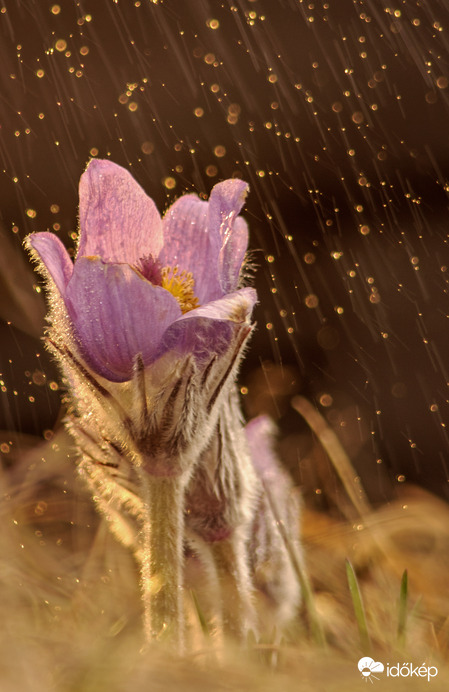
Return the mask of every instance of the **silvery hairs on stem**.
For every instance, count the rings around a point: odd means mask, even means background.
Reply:
[[[248,186],[235,178],[215,185],[207,202],[192,194],[181,196],[161,218],[154,204],[128,172],[113,162],[93,159],[80,179],[80,231],[75,263],[54,233],[31,234],[25,241],[47,283],[49,306],[46,345],[59,362],[67,389],[67,427],[75,439],[80,455],[79,469],[91,489],[94,500],[117,537],[134,551],[140,570],[146,640],[167,637],[182,650],[184,638],[183,577],[186,540],[199,552],[215,589],[220,589],[225,576],[233,599],[222,598],[217,620],[228,632],[240,637],[258,625],[253,603],[255,563],[248,553],[253,522],[263,495],[262,484],[252,460],[240,416],[234,384],[239,364],[252,329],[251,314],[257,298],[253,288],[241,287],[241,272],[248,241],[247,224],[239,215]]]

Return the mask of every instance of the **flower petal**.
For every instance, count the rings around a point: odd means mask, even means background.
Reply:
[[[229,321],[198,316],[188,320],[177,320],[167,329],[160,343],[155,359],[161,357],[168,351],[174,351],[181,357],[189,354],[193,355],[200,369],[208,363],[214,355],[221,356],[229,350],[230,343],[234,341],[234,335],[242,328],[242,324],[237,324]]]
[[[160,343],[156,357],[158,358],[171,349],[182,355],[192,353],[200,367],[206,364],[214,355],[221,356],[233,348],[233,344],[243,328],[250,332],[250,315],[253,307],[257,300],[257,295],[255,290],[251,288],[246,288],[184,314],[167,329]]]
[[[230,179],[217,184],[212,190],[209,202],[209,228],[214,231],[212,238],[216,238],[218,229],[219,253],[219,277],[222,293],[228,293],[236,288],[240,271],[248,241],[248,233],[247,226],[243,219],[236,219],[244,203],[248,188],[248,184],[238,179]]]
[[[209,230],[208,214],[209,206],[207,202],[201,200],[195,195],[189,194],[181,197],[168,209],[163,218],[164,247],[159,257],[162,266],[171,266],[178,265],[181,270],[192,272],[195,280],[194,292],[201,304],[220,297],[222,293],[218,278],[218,244],[212,245]]]
[[[247,248],[249,235],[246,221],[240,216],[235,219],[233,231],[230,235],[220,251],[219,260],[219,272],[221,279],[221,288],[224,293],[228,293],[237,287],[240,273]]]
[[[249,321],[253,309],[257,301],[257,294],[255,289],[247,287],[224,296],[224,297],[201,306],[182,315],[179,321],[187,320],[199,317],[205,317],[216,320],[225,320],[241,324]]]
[[[162,336],[169,325],[181,315],[181,310],[175,298],[162,287],[152,285],[128,265],[120,264],[107,264],[96,258],[81,257],[77,260],[73,277],[67,288],[65,300],[83,358],[93,370],[111,381],[121,382],[131,379],[134,359],[140,353],[146,366],[153,361]]]
[[[127,170],[110,161],[92,159],[80,180],[79,190],[80,202],[79,212],[80,220],[80,238],[77,257],[88,256],[98,256],[105,261],[135,264],[140,258],[150,255],[157,257],[163,244],[162,225],[159,213],[154,203]]]
[[[176,264],[182,269],[193,272],[195,283],[194,291],[201,305],[215,300],[236,289],[240,271],[248,241],[248,232],[246,222],[237,216],[244,202],[248,186],[244,181],[231,179],[218,184],[212,189],[209,202],[202,201],[195,195],[185,195],[178,199],[167,211],[163,219],[164,239],[164,247],[159,258],[162,264],[172,266]]]
[[[74,266],[64,245],[55,234],[47,232],[42,232],[29,235],[26,241],[27,245],[32,252],[34,256],[40,259],[42,263],[41,268],[43,267],[50,276],[62,296],[64,296],[67,285],[72,275]]]

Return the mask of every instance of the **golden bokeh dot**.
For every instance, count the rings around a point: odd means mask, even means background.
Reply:
[[[36,71],[36,75],[39,79],[40,78],[44,77],[45,73],[43,69],[39,69]]]
[[[443,89],[447,88],[447,87],[449,83],[448,78],[444,76],[441,76],[437,78],[436,83],[438,87],[438,88]]]
[[[212,165],[208,165],[205,170],[207,176],[210,177],[214,177],[217,175],[218,171],[217,167],[215,165],[211,164]]]
[[[162,182],[165,187],[170,190],[175,188],[176,184],[176,182],[175,178],[171,176],[168,176],[164,178]]]
[[[318,297],[314,294],[310,294],[304,299],[305,304],[307,307],[312,309],[317,307],[319,303],[319,301]]]
[[[363,122],[364,121],[364,117],[362,112],[361,111],[357,111],[352,114],[351,118],[354,123],[359,124]]]
[[[338,113],[342,111],[343,107],[341,103],[342,102],[337,101],[332,104],[332,108],[333,112]]]
[[[144,154],[149,155],[154,152],[154,147],[153,143],[149,141],[146,141],[141,144],[141,150]]]
[[[226,154],[226,148],[222,145],[216,145],[214,149],[214,155],[219,158],[224,157]]]
[[[360,229],[360,233],[365,236],[369,234],[370,232],[370,227],[367,225],[361,225],[359,231]]]
[[[59,52],[63,52],[66,50],[67,46],[67,42],[63,39],[58,39],[55,44],[55,49]]]
[[[333,404],[333,399],[331,395],[327,393],[323,393],[320,397],[319,402],[321,406],[325,407],[329,407]]]
[[[204,114],[204,109],[200,107],[198,107],[194,109],[194,115],[199,118],[203,116]]]
[[[93,157],[97,156],[99,152],[98,148],[94,147],[92,147],[89,152],[92,157]]]
[[[37,215],[37,211],[31,208],[27,208],[26,211],[26,215],[30,218],[35,218]]]
[[[60,209],[58,204],[53,204],[50,206],[50,210],[52,214],[54,214],[58,213]]]
[[[305,263],[310,265],[312,264],[316,261],[316,257],[314,253],[310,252],[309,252],[304,255],[304,261],[307,262]]]
[[[57,15],[61,12],[61,7],[58,5],[56,4],[52,6],[50,10],[52,14]]]

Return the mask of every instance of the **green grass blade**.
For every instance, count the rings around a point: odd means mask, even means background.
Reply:
[[[191,589],[190,593],[194,604],[195,609],[201,629],[206,638],[210,638],[210,633],[208,625],[207,620],[202,609],[200,605],[195,591]]]
[[[370,653],[371,649],[371,644],[366,619],[365,611],[361,594],[357,578],[352,565],[349,560],[346,560],[346,570],[350,593],[353,605],[360,638],[361,649],[364,654]]]
[[[406,569],[402,576],[400,588],[399,606],[398,613],[398,621],[397,636],[398,644],[404,648],[406,641],[407,608],[408,604],[408,573]]]

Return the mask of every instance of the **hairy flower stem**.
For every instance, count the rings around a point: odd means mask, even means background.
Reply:
[[[229,539],[212,543],[210,547],[219,579],[222,585],[223,627],[224,634],[238,640],[244,640],[249,630],[256,631],[256,618],[253,603],[254,596],[246,556],[246,547],[237,532]]]
[[[155,640],[169,638],[173,645],[182,651],[184,639],[182,591],[183,585],[183,539],[184,533],[183,510],[184,482],[181,477],[152,477],[142,472],[141,479],[145,506],[141,558],[141,583],[144,612],[144,631],[148,643]]]

